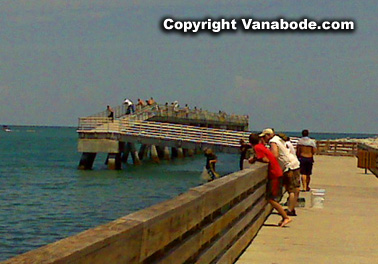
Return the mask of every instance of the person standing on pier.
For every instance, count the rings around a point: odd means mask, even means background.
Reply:
[[[135,112],[134,105],[132,101],[126,98],[124,101],[125,106],[127,107],[126,111],[126,115],[133,114]]]
[[[299,159],[300,163],[300,171],[302,179],[302,187],[304,191],[310,191],[310,186],[309,186],[311,178],[312,170],[314,161],[313,157],[316,151],[316,144],[314,140],[310,138],[309,137],[309,130],[306,129],[302,131],[302,138],[299,139],[297,145],[297,155]]]
[[[217,161],[217,157],[213,152],[211,148],[205,150],[205,155],[207,159],[206,162],[206,168],[209,175],[211,179],[212,180],[213,180],[220,177],[220,176],[215,170],[215,165]]]
[[[148,101],[147,99],[147,105],[152,105],[156,102],[155,101],[152,96]]]
[[[178,101],[174,101],[173,104],[173,111],[175,114],[177,116],[179,112],[179,105]]]
[[[283,227],[292,221],[292,220],[288,215],[283,208],[279,203],[282,195],[282,186],[283,172],[276,158],[270,150],[265,147],[260,138],[257,134],[251,134],[249,137],[249,141],[255,151],[255,156],[250,158],[248,162],[253,163],[256,161],[260,161],[268,164],[268,173],[267,196],[268,202],[275,208],[282,217],[282,219],[278,225],[281,227]]]
[[[138,100],[137,106],[144,107],[146,104],[144,101],[139,98],[138,98],[137,102]]]
[[[188,104],[186,104],[184,109],[185,113],[185,117],[188,118],[189,116],[190,109],[189,108]]]
[[[288,149],[291,154],[296,155],[296,152],[294,147],[290,140],[290,139],[291,138],[286,135],[282,133],[278,135],[284,140],[286,148]]]
[[[264,141],[270,145],[270,149],[273,154],[277,159],[284,173],[284,185],[289,195],[288,212],[287,210],[288,215],[292,216],[296,216],[295,208],[299,196],[300,186],[300,164],[298,158],[294,155],[290,153],[289,149],[285,146],[285,142],[280,137],[276,135],[273,129],[269,128],[263,130],[263,132],[258,136],[263,137]]]
[[[108,104],[107,106],[107,112],[108,118],[110,118],[113,123],[114,120],[114,111]]]

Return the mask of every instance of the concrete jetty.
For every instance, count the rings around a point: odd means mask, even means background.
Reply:
[[[378,255],[378,230],[377,226],[378,218],[378,179],[371,173],[365,174],[364,169],[357,169],[357,159],[353,157],[342,157],[316,156],[311,186],[313,188],[321,188],[326,190],[324,209],[310,208],[311,193],[301,193],[301,197],[306,197],[306,207],[297,209],[298,216],[294,217],[294,221],[285,228],[279,228],[275,226],[281,218],[276,214],[271,214],[251,244],[237,260],[237,264],[249,264],[253,263],[266,264],[278,263],[280,264],[291,263],[377,263]]]
[[[239,139],[248,137],[248,116],[234,115],[228,115],[224,113],[213,113],[206,111],[191,110],[183,108],[175,109],[169,106],[154,104],[137,109],[134,114],[125,114],[124,105],[115,107],[114,118],[109,118],[106,111],[87,117],[79,118],[78,131],[79,136],[78,143],[78,150],[82,155],[78,168],[84,170],[91,169],[97,154],[101,152],[108,153],[106,163],[111,170],[117,170],[122,169],[122,163],[127,163],[129,154],[131,154],[134,165],[141,165],[143,159],[149,156],[157,164],[161,158],[170,159],[169,155],[166,150],[167,147],[171,148],[172,158],[184,158],[186,153],[190,157],[195,150],[211,147],[216,151],[239,153]],[[136,144],[141,145],[138,153],[136,149]],[[159,149],[164,149],[164,155],[161,150],[159,156]]]

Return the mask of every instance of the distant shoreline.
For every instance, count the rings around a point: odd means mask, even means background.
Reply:
[[[61,126],[55,125],[57,126],[49,125],[13,125],[7,124],[3,124],[0,126],[5,126],[3,125],[13,128],[28,127],[32,127],[36,128],[34,127],[49,128],[77,128],[77,126]]]

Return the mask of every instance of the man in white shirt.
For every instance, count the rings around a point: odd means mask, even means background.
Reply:
[[[127,108],[126,111],[126,115],[131,114],[135,112],[134,109],[134,105],[132,101],[126,98],[124,101],[124,105],[125,104]]]
[[[263,130],[263,132],[259,136],[263,138],[266,143],[269,143],[271,151],[278,160],[281,167],[284,173],[284,183],[285,187],[289,194],[289,199],[288,210],[287,214],[291,216],[296,216],[295,207],[299,195],[300,181],[300,165],[299,161],[295,155],[291,154],[289,150],[286,148],[285,143],[279,136],[275,135],[273,129],[268,128]]]

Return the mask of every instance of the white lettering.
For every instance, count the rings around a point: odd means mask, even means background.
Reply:
[[[190,21],[185,21],[184,24],[184,32],[186,32],[192,28],[192,22]]]
[[[254,21],[252,19],[248,19],[248,24],[245,19],[241,19],[243,24],[244,29],[248,29],[251,27],[251,23]]]
[[[165,19],[163,25],[166,30],[170,30],[173,29],[173,26],[168,26],[168,23],[170,23],[174,22],[173,19],[169,18],[167,19]]]
[[[308,24],[310,30],[315,30],[317,25],[318,24],[314,21],[309,22],[309,26]]]
[[[305,19],[299,23],[299,29],[303,30],[307,30],[308,26],[307,28],[308,22],[307,24],[307,19]]]

